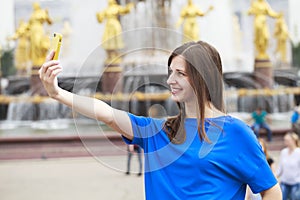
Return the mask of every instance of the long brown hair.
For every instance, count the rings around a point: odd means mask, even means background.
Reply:
[[[201,140],[209,141],[205,131],[204,123],[205,107],[209,102],[216,108],[221,111],[224,111],[223,96],[223,88],[222,65],[220,56],[216,49],[207,43],[202,41],[196,42],[188,42],[177,48],[172,52],[168,60],[169,69],[173,58],[180,55],[184,57],[187,64],[186,71],[191,85],[197,98],[199,115],[197,116],[198,126],[198,132]],[[179,114],[168,118],[165,123],[163,128],[167,134],[171,142],[177,144],[183,143],[185,141],[186,135],[184,127],[185,113],[184,102],[177,102],[179,110]]]
[[[269,158],[268,149],[267,143],[266,142],[263,138],[259,138],[258,140],[261,145],[263,149],[263,151],[267,159]]]

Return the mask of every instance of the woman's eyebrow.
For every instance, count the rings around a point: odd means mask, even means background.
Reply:
[[[176,69],[176,71],[181,72],[182,72],[186,73],[185,69]]]
[[[186,73],[185,67],[183,66],[173,66],[173,68],[171,67],[170,66],[168,70],[171,71],[177,71],[178,73],[178,71]]]

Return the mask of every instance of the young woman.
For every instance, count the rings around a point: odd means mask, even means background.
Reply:
[[[233,199],[244,200],[247,183],[253,192],[262,194],[263,199],[277,200],[281,199],[281,192],[276,180],[266,160],[263,152],[255,136],[250,128],[242,122],[224,113],[223,102],[223,88],[221,59],[216,49],[203,41],[186,43],[174,50],[168,59],[169,77],[167,81],[170,87],[172,98],[179,106],[179,115],[163,119],[137,116],[114,108],[99,100],[70,93],[58,87],[56,77],[63,69],[58,61],[51,60],[53,53],[52,51],[40,70],[40,77],[49,96],[87,116],[104,122],[122,135],[127,144],[137,144],[144,149],[145,161],[145,187],[146,199]]]
[[[280,153],[280,158],[278,168],[277,175],[280,179],[280,184],[282,191],[283,200],[296,200],[300,199],[300,156],[299,139],[297,134],[293,132],[288,132],[284,137],[284,141],[286,148],[282,149]]]

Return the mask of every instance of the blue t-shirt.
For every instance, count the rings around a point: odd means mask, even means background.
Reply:
[[[147,200],[168,199],[208,200],[215,199],[229,199],[244,200],[247,183],[255,194],[273,187],[277,182],[267,162],[264,154],[255,136],[250,128],[245,124],[239,120],[229,116],[225,116],[214,118],[209,118],[205,120],[205,130],[212,143],[208,143],[200,140],[197,130],[197,119],[189,118],[185,120],[186,139],[183,144],[172,144],[162,128],[165,120],[145,117],[141,117],[129,114],[131,120],[134,137],[132,141],[124,138],[125,142],[129,144],[138,144],[144,149],[145,161],[145,194]]]
[[[296,111],[294,111],[292,116],[291,119],[291,123],[294,124],[298,121],[299,117],[299,113]]]

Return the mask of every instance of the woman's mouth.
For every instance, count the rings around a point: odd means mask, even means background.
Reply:
[[[178,93],[178,92],[182,90],[179,88],[171,88],[171,93],[174,94]]]

